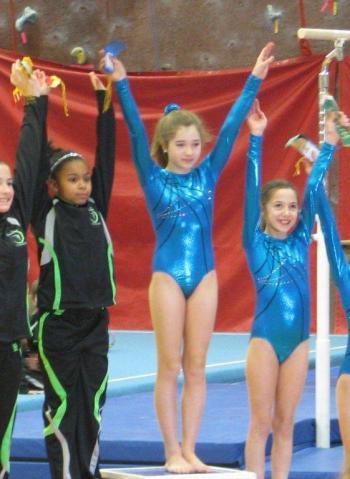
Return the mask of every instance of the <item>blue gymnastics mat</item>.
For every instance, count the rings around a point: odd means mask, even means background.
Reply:
[[[289,474],[290,479],[340,479],[340,474],[343,458],[343,448],[340,446],[336,446],[328,449],[314,448],[308,448],[295,452],[293,456],[290,475]],[[266,479],[271,479],[271,466],[268,461],[267,468]]]
[[[101,466],[114,467],[131,464],[138,465],[158,465],[164,462],[163,448],[153,405],[153,390],[156,362],[153,333],[123,332],[111,332],[109,392],[103,414],[101,441]],[[249,335],[223,334],[216,333],[213,338],[209,352],[207,365],[208,389],[207,402],[198,442],[198,453],[207,463],[232,467],[241,467],[243,463],[244,443],[247,432],[249,417],[247,394],[244,378],[245,355],[249,339]],[[41,397],[20,397],[13,438],[11,478],[42,479],[49,479],[44,442],[42,438]],[[296,450],[314,450],[315,438],[314,405],[314,371],[310,369],[303,397],[297,411],[294,444]],[[331,336],[332,364],[340,364],[346,345],[346,336]],[[338,367],[332,367],[332,442],[339,445],[340,441],[336,417],[334,391]],[[314,361],[313,337],[311,342],[310,367]],[[331,461],[334,468],[341,467],[336,461]],[[308,461],[304,456],[299,460]]]
[[[156,376],[156,357],[154,333],[150,331],[110,331],[109,371],[108,392],[108,397],[118,396],[128,394],[153,390]],[[209,348],[206,369],[207,382],[235,382],[244,380],[245,357],[250,337],[248,333],[214,333]],[[330,339],[331,343],[331,364],[335,366],[341,363],[346,347],[347,335],[332,335]],[[18,411],[41,408],[42,403],[42,397],[38,395],[19,395]],[[312,334],[310,338],[310,349],[309,362],[311,369],[315,364],[315,338]]]

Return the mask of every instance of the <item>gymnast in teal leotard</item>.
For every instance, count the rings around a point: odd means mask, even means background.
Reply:
[[[340,433],[342,438],[344,458],[343,475],[340,477],[349,479],[350,475],[350,413],[349,409],[350,397],[350,266],[342,247],[333,212],[329,203],[324,187],[319,190],[319,197],[318,212],[325,241],[329,261],[333,278],[338,289],[348,325],[348,335],[347,346],[343,360],[340,369],[336,387],[336,394]]]
[[[308,251],[317,207],[318,192],[333,157],[338,138],[333,118],[326,121],[326,139],[306,186],[302,210],[298,211],[298,196],[294,185],[285,180],[274,180],[266,184],[260,193],[261,174],[260,170],[262,135],[268,121],[257,103],[247,117],[251,136],[248,158],[243,242],[256,291],[256,308],[247,357],[246,375],[251,409],[251,417],[245,452],[246,468],[256,473],[258,479],[263,479],[264,473],[266,440],[272,428],[273,435],[272,462],[273,477],[287,478],[292,450],[294,413],[302,392],[308,368],[308,344],[310,316],[309,293]]]
[[[177,473],[206,472],[210,469],[195,455],[195,445],[204,406],[206,389],[205,378],[205,368],[206,356],[215,321],[218,289],[213,253],[212,232],[213,201],[217,180],[231,154],[234,141],[273,59],[271,52],[273,45],[269,44],[263,49],[241,94],[230,111],[220,131],[214,148],[198,166],[206,136],[203,126],[198,116],[188,111],[175,108],[162,117],[157,125],[150,154],[145,129],[130,91],[124,66],[116,59],[114,68],[121,73],[116,87],[131,137],[133,159],[146,199],[156,237],[156,245],[153,260],[153,272],[149,292],[151,315],[156,337],[158,364],[155,398],[156,409],[165,447],[165,466],[168,471]],[[177,378],[182,367],[184,376],[184,384],[182,400],[182,439],[180,444],[177,435]]]
[[[334,214],[327,196],[324,186],[322,184],[318,190],[318,204],[317,211],[322,229],[332,276],[338,290],[343,308],[345,313],[348,326],[348,334],[347,345],[343,360],[341,364],[336,385],[336,396],[340,431],[342,440],[344,458],[343,471],[339,479],[350,479],[350,412],[349,408],[350,396],[350,265],[342,246]],[[339,112],[339,118],[343,125],[348,128],[350,124],[349,118],[343,113]],[[312,170],[312,163],[306,158],[304,158],[305,167],[307,174]]]
[[[261,226],[260,203],[268,203],[273,194],[271,191],[285,188],[293,192],[291,184],[284,181],[274,181],[263,188],[262,195],[260,193],[261,137],[252,135],[249,149],[243,241],[250,270],[254,280],[256,291],[256,310],[251,334],[251,338],[263,338],[271,344],[279,363],[286,361],[300,343],[308,339],[310,323],[309,260],[309,249],[316,211],[317,188],[326,172],[334,153],[334,147],[324,143],[317,165],[309,179],[305,192],[303,206],[297,217],[297,202],[292,204],[297,223],[292,231],[288,232],[291,225],[286,215],[284,231],[281,221],[281,231],[272,230],[269,219],[264,231]]]
[[[133,156],[139,179],[145,194],[148,209],[156,236],[156,245],[153,260],[153,271],[166,273],[175,280],[186,298],[190,297],[205,275],[215,269],[212,239],[213,203],[217,180],[231,153],[232,146],[240,127],[257,93],[261,80],[251,74],[242,93],[231,109],[218,136],[215,147],[197,167],[179,172],[160,167],[152,160],[145,131],[130,91],[127,79],[117,82],[117,88],[124,115],[128,124],[133,144]],[[163,130],[169,128],[174,124],[195,124],[196,118],[191,112],[180,110],[176,108],[164,117],[160,126]],[[200,147],[200,140],[195,145]]]
[[[343,250],[338,233],[335,219],[325,191],[323,185],[319,192],[318,212],[325,241],[329,261],[333,277],[340,295],[342,305],[346,316],[349,332],[350,330],[350,265]],[[346,374],[350,376],[350,335],[348,335],[348,341],[346,350],[343,361],[340,368],[339,375]]]

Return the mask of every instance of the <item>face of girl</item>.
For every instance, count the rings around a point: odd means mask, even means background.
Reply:
[[[13,179],[9,166],[5,164],[0,164],[0,213],[4,213],[8,212],[12,204],[14,196]]]
[[[55,193],[57,195],[65,201],[79,206],[86,204],[91,193],[92,188],[91,177],[87,163],[82,159],[76,159],[65,162],[60,170],[58,171],[56,179],[52,179],[52,186]]]
[[[284,188],[282,189],[278,189],[273,192],[269,200],[264,207],[265,232],[274,237],[280,239],[285,239],[288,235],[295,227],[298,220],[298,201],[296,192],[290,188]]]
[[[168,163],[166,169],[174,173],[185,174],[190,172],[199,160],[202,148],[202,144],[200,135],[195,125],[191,125],[189,126],[182,126],[178,128],[174,137],[169,142],[167,147],[168,159]]]

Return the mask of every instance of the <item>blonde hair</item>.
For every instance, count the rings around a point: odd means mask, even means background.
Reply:
[[[186,127],[194,125],[197,129],[203,144],[209,141],[211,137],[203,122],[199,116],[194,113],[187,110],[178,109],[180,110],[174,110],[162,117],[157,123],[154,134],[151,147],[151,155],[156,162],[164,169],[168,163],[168,154],[163,150],[167,149],[170,140],[173,139],[180,127]]]

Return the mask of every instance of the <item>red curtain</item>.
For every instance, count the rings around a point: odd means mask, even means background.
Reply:
[[[146,329],[151,327],[147,298],[147,289],[151,272],[150,268],[154,237],[142,194],[131,162],[129,138],[116,97],[114,101],[117,121],[117,166],[112,200],[109,215],[109,226],[115,243],[118,292],[118,304],[111,309],[111,327],[129,329]],[[305,133],[318,142],[318,76],[323,56],[312,56],[276,62],[263,84],[259,97],[269,122],[264,143],[263,168],[263,181],[279,177],[294,180],[301,192],[305,181],[304,175],[293,178],[294,164],[299,157],[295,150],[284,148],[286,141],[298,133]],[[218,183],[215,206],[214,241],[220,290],[217,331],[249,331],[254,310],[254,292],[241,244],[243,190],[248,133],[245,125],[233,150],[232,156]],[[215,137],[233,101],[237,98],[248,74],[248,69],[203,72],[130,74],[130,82],[149,135],[165,104],[175,102],[200,114]],[[83,154],[92,164],[95,150],[95,120],[96,112],[94,96],[86,70],[76,66],[63,66],[35,59],[34,64],[48,73],[60,76],[66,84],[70,117],[64,116],[61,98],[58,90],[51,92],[49,119],[49,136],[57,145],[73,149]],[[2,101],[1,158],[13,163],[22,109],[13,103],[9,78],[10,65],[15,57],[12,53],[0,51],[0,93]],[[30,274],[32,280],[38,273],[34,244],[31,239],[30,250],[32,259]],[[345,84],[346,77],[350,75],[350,62],[346,60],[341,84]],[[345,172],[340,186],[346,190],[346,177],[350,176]]]

